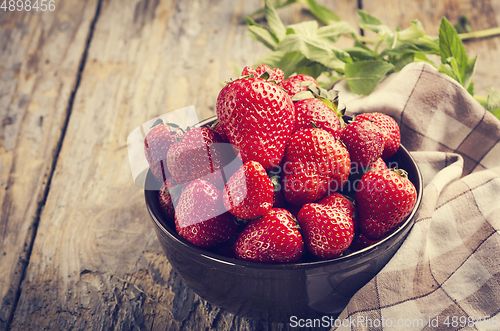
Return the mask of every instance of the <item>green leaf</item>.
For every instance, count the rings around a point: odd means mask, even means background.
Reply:
[[[468,60],[468,62],[465,70],[465,74],[463,78],[463,86],[468,89],[468,88],[472,81],[472,76],[474,72],[476,60],[477,60],[477,55],[473,58]],[[471,93],[472,95],[474,94],[472,93]]]
[[[388,34],[392,34],[391,30],[387,25],[383,24],[380,20],[364,11],[360,9],[359,8],[357,12],[358,16],[358,22],[361,28],[363,29],[367,29],[377,33],[378,35],[382,37]]]
[[[425,62],[431,65],[437,69],[437,65],[431,60],[428,58],[427,57],[425,53],[415,53],[414,56],[414,61],[417,62]]]
[[[352,92],[356,94],[367,95],[373,91],[382,78],[384,78],[387,73],[395,67],[393,65],[382,60],[373,60],[369,61],[363,61],[351,63],[345,65],[345,73],[347,82]]]
[[[282,59],[287,53],[282,51],[273,51],[262,57],[258,59],[256,63],[254,63],[253,67],[257,67],[262,64],[266,64],[272,68],[279,68],[279,65]]]
[[[251,18],[247,17],[248,29],[252,38],[262,43],[267,47],[272,50],[277,49],[278,41],[274,34],[267,29],[261,26],[254,22]]]
[[[264,9],[266,20],[267,22],[271,31],[277,39],[279,42],[284,37],[286,33],[286,29],[278,15],[276,10],[270,0],[265,0],[265,11]]]
[[[346,62],[352,61],[348,53],[341,50],[320,40],[303,35],[295,34],[289,34],[278,44],[278,50],[288,52],[292,52],[297,51],[302,53],[307,58],[312,61],[318,62],[331,69],[343,71],[345,63]]]
[[[418,20],[415,20],[411,21],[412,25],[408,28],[397,33],[398,37],[399,40],[404,41],[408,41],[418,39],[425,36],[425,32],[420,21]]]
[[[462,78],[461,78],[457,63],[455,59],[456,58],[449,58],[448,61],[450,62],[445,64],[441,63],[439,67],[439,71],[449,76],[458,82],[462,85]]]
[[[500,92],[493,87],[487,89],[488,95],[485,107],[488,110],[500,110]]]
[[[474,95],[474,83],[472,80],[467,88],[467,90],[473,97]]]
[[[401,54],[390,56],[388,61],[394,65],[394,71],[398,72],[399,71],[405,66],[410,63],[415,61],[414,60],[414,54],[412,53],[403,53],[405,54]]]
[[[348,48],[344,48],[345,51],[349,53],[351,57],[354,61],[361,60],[361,61],[366,60],[373,60],[377,58],[377,56],[374,52],[369,49],[368,49],[361,47],[352,47]]]
[[[307,3],[309,7],[309,9],[314,16],[322,22],[327,25],[340,21],[340,18],[333,12],[327,8],[319,4],[314,0],[307,0]]]
[[[306,21],[300,23],[289,25],[286,29],[286,34],[288,35],[292,34],[296,34],[305,36],[313,38],[317,36],[318,32],[318,22],[316,21]]]
[[[439,45],[441,58],[441,62],[445,64],[449,63],[447,59],[454,58],[456,62],[456,66],[459,73],[460,79],[461,84],[465,78],[465,74],[468,64],[468,57],[464,46],[455,29],[447,19],[443,17],[440,25],[439,34]]]
[[[319,63],[307,60],[309,61],[307,64],[300,66],[297,67],[296,73],[298,74],[302,74],[311,76],[315,78],[317,78],[326,71],[332,69],[330,69]]]
[[[335,42],[339,36],[344,34],[351,35],[356,35],[357,31],[346,21],[342,21],[338,22],[334,22],[328,25],[319,28],[317,32],[318,37],[328,39]]]

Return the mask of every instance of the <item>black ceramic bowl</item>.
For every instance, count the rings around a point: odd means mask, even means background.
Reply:
[[[336,318],[345,307],[352,296],[381,270],[400,247],[415,221],[422,197],[422,176],[414,160],[402,145],[390,162],[397,162],[398,167],[406,170],[417,191],[417,202],[412,212],[400,226],[387,237],[373,245],[362,250],[329,260],[304,263],[274,265],[243,261],[227,257],[196,247],[178,236],[174,228],[163,219],[158,199],[158,191],[145,190],[146,205],[154,223],[157,236],[168,259],[174,269],[186,283],[190,287],[202,298],[214,305],[222,308],[231,313],[241,316],[275,322],[289,322],[292,316],[299,318],[319,318],[326,316]],[[210,118],[199,125],[208,125],[216,119]],[[147,180],[155,180],[149,171]]]

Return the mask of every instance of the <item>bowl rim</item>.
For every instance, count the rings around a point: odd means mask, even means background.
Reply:
[[[409,151],[401,144],[399,148],[406,154],[414,165],[416,170],[416,179],[418,186],[416,203],[411,212],[400,225],[387,236],[373,244],[360,250],[331,259],[307,262],[274,264],[240,260],[236,258],[228,257],[195,246],[167,229],[164,224],[154,212],[151,207],[149,201],[148,190],[145,190],[146,205],[149,213],[157,227],[165,234],[178,244],[192,253],[221,264],[244,268],[285,270],[292,269],[305,269],[329,266],[360,258],[379,248],[410,226],[410,230],[413,225],[413,219],[420,207],[423,193],[423,179],[422,174],[415,160]],[[195,127],[200,127],[208,124],[214,121],[218,117],[214,116],[206,119],[198,123]],[[151,171],[149,170],[147,175],[152,176]],[[173,232],[172,227],[168,226]]]

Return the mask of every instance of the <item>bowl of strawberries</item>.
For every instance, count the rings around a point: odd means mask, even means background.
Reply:
[[[290,322],[291,318],[316,318],[327,315],[334,319],[343,310],[353,295],[383,268],[400,247],[414,224],[422,196],[422,176],[412,156],[401,144],[399,126],[394,119],[382,113],[368,113],[349,118],[338,108],[336,92],[323,90],[311,76],[295,75],[285,79],[282,71],[264,65],[254,69],[246,66],[240,78],[231,81],[220,90],[216,106],[217,115],[185,130],[166,123],[159,123],[146,134],[144,150],[150,167],[146,182],[160,190],[145,190],[146,203],[162,248],[175,271],[201,298],[236,315],[276,322]]]

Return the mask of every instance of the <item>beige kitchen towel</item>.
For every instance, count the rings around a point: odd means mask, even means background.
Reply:
[[[425,187],[419,214],[415,224],[402,246],[381,272],[356,294],[338,318],[336,330],[500,330],[500,121],[487,111],[460,85],[428,64],[415,62],[383,81],[371,95],[364,97],[352,96],[343,82],[334,87],[340,91],[340,103],[346,105],[347,114],[353,115],[363,112],[382,112],[391,115],[400,125],[403,145],[411,151],[423,174]]]

